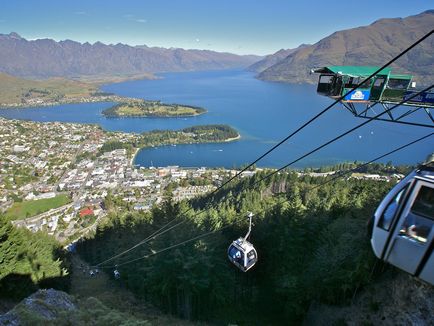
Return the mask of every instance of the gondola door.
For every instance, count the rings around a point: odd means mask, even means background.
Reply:
[[[428,275],[425,278],[429,282],[433,283],[434,263],[433,253],[434,223],[434,184],[423,180],[418,180],[414,185],[411,193],[406,202],[399,219],[398,224],[390,243],[388,252],[386,254],[386,259],[389,263],[414,275],[421,276]],[[431,281],[427,278],[431,277]]]
[[[383,91],[386,80],[386,76],[378,76],[375,80],[371,89],[370,98],[371,101],[377,101],[381,99],[381,95]]]

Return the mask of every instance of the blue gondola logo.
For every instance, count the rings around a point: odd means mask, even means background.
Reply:
[[[365,101],[369,100],[370,95],[370,91],[368,90],[355,90],[345,96],[345,100],[350,101]]]

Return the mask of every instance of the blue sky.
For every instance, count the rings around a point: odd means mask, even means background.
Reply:
[[[0,0],[0,33],[16,32],[28,39],[51,38],[58,40],[70,39],[82,42],[124,43],[132,45],[140,45],[205,49],[243,54],[270,54],[282,48],[293,48],[303,43],[314,43],[335,31],[369,24],[380,18],[406,17],[430,9],[434,9],[434,3],[430,0],[367,0],[363,1],[309,0],[290,1],[280,0],[259,1],[249,0],[220,0],[216,1],[198,0],[117,0],[76,0],[72,1],[52,0],[27,1],[21,0]]]

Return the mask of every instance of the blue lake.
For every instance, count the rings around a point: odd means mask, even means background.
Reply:
[[[251,162],[332,102],[328,98],[317,95],[313,85],[294,85],[262,82],[254,78],[253,74],[247,71],[224,71],[176,73],[163,74],[160,80],[142,80],[104,85],[102,89],[119,95],[200,106],[206,108],[208,112],[198,117],[184,118],[125,118],[119,119],[105,118],[101,113],[105,108],[110,107],[113,103],[72,104],[38,108],[0,110],[0,115],[9,118],[39,121],[55,121],[100,124],[105,130],[131,132],[141,132],[156,129],[177,129],[200,124],[229,124],[241,133],[241,139],[232,143],[167,146],[141,150],[136,157],[135,163],[144,166],[165,166],[169,165],[219,167],[232,168]],[[315,166],[357,160],[366,161],[371,159],[430,132],[428,128],[401,125],[384,122],[373,122],[309,157],[297,163],[294,167]],[[335,107],[260,162],[257,166],[279,167],[291,161],[344,131],[365,121],[354,117],[340,106]],[[432,137],[403,151],[397,153],[385,159],[401,164],[412,164],[422,161],[434,149]]]

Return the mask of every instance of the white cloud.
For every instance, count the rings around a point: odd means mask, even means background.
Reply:
[[[88,13],[84,11],[76,11],[78,12],[74,12],[74,14],[79,15],[86,15],[87,17]]]
[[[147,21],[146,19],[142,18],[136,18],[135,15],[131,14],[125,14],[121,16],[123,17],[123,18],[127,20],[132,21],[139,23],[146,23]]]
[[[196,42],[200,42],[200,39],[198,38],[195,39]]]

